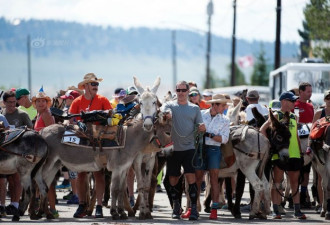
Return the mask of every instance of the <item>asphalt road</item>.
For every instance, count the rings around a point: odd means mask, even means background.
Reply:
[[[260,220],[256,219],[252,220],[248,220],[248,211],[242,211],[242,219],[234,219],[228,210],[218,210],[218,220],[212,221],[208,219],[209,215],[202,210],[198,221],[180,220],[175,220],[171,219],[171,209],[164,189],[164,193],[156,193],[153,212],[152,214],[154,218],[153,220],[139,220],[136,218],[130,218],[127,220],[117,221],[113,221],[110,214],[110,209],[103,207],[104,218],[100,219],[96,219],[93,217],[88,217],[80,219],[73,218],[73,215],[78,205],[68,205],[65,200],[61,200],[63,196],[69,192],[57,191],[57,196],[59,200],[59,204],[56,206],[61,218],[50,220],[43,218],[37,221],[31,221],[27,215],[23,216],[19,222],[14,224],[24,224],[28,225],[37,224],[88,224],[94,225],[111,224],[123,225],[134,224],[153,224],[157,225],[172,224],[276,224],[287,224],[291,225],[304,223],[307,224],[330,224],[330,221],[325,220],[315,213],[315,209],[303,210],[307,217],[304,221],[293,218],[293,213],[292,209],[286,209],[287,213],[281,220],[273,220],[270,215],[267,220]],[[5,218],[0,218],[0,224],[12,224],[10,215]],[[242,203],[247,203],[249,194],[248,193],[248,185],[245,185],[246,188],[244,194]],[[183,201],[185,205],[185,198]],[[202,198],[204,197],[202,193]],[[138,216],[138,211],[136,216]]]

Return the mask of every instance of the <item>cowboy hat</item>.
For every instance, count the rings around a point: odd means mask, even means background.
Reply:
[[[39,92],[37,95],[32,98],[32,103],[35,108],[36,108],[36,100],[39,99],[46,99],[47,103],[47,107],[50,108],[52,104],[52,101],[50,97],[48,96],[43,92]]]
[[[101,78],[98,79],[94,73],[89,73],[84,76],[84,80],[78,84],[78,87],[80,90],[84,90],[84,87],[83,87],[85,84],[94,82],[98,82],[98,83],[103,81],[103,79]]]
[[[226,96],[222,94],[216,94],[212,96],[212,100],[207,101],[205,102],[209,104],[216,103],[227,103],[231,102],[231,100],[226,98]]]

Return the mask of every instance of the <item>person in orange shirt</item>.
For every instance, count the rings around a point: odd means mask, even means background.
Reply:
[[[108,110],[113,109],[108,99],[101,95],[97,94],[98,90],[99,83],[103,81],[102,77],[98,79],[94,73],[87,73],[84,77],[83,81],[78,84],[78,89],[84,90],[84,94],[76,98],[72,103],[69,110],[70,114],[78,114],[82,112],[86,112],[96,110]],[[75,218],[81,218],[87,215],[86,212],[86,207],[85,196],[87,191],[85,184],[87,172],[79,172],[78,175],[77,185],[79,202],[79,206],[77,210],[74,215]],[[93,173],[95,178],[97,204],[95,214],[95,218],[103,218],[102,206],[102,202],[105,188],[104,171],[102,170]]]
[[[201,95],[199,91],[196,87],[191,87],[189,90],[189,101],[199,106],[201,110],[207,109],[210,108],[211,105],[206,103],[201,97]]]

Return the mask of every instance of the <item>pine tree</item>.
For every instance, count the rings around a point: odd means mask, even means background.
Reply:
[[[255,62],[252,75],[251,78],[251,85],[266,86],[268,86],[269,78],[269,72],[267,68],[267,61],[265,57],[266,54],[264,49],[262,44],[260,47],[260,50],[257,56],[255,56],[256,61]]]

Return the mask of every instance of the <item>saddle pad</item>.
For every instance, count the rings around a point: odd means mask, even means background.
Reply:
[[[90,141],[85,138],[78,137],[74,130],[69,130],[70,133],[67,134],[67,137],[71,137],[71,141],[74,137],[76,139],[80,138],[79,142],[67,141],[63,141],[63,137],[62,140],[62,144],[64,144],[81,148],[85,148],[93,150],[96,148],[99,148],[97,144],[94,148],[90,143]],[[106,146],[102,146],[102,150],[113,150],[123,148],[125,147],[126,140],[126,136],[127,126],[118,126],[118,130],[117,137],[115,140],[111,140],[113,141],[117,144],[116,145]],[[107,142],[108,139],[102,139],[106,142]]]
[[[94,125],[93,123],[92,127],[93,131],[93,138],[100,139],[106,139],[113,140],[117,137],[118,127],[119,126],[112,126]]]
[[[1,141],[0,139],[1,146],[3,146],[7,145],[11,143],[20,137],[26,130],[26,126],[23,128],[18,128],[13,130],[9,130],[2,133],[1,136]]]

